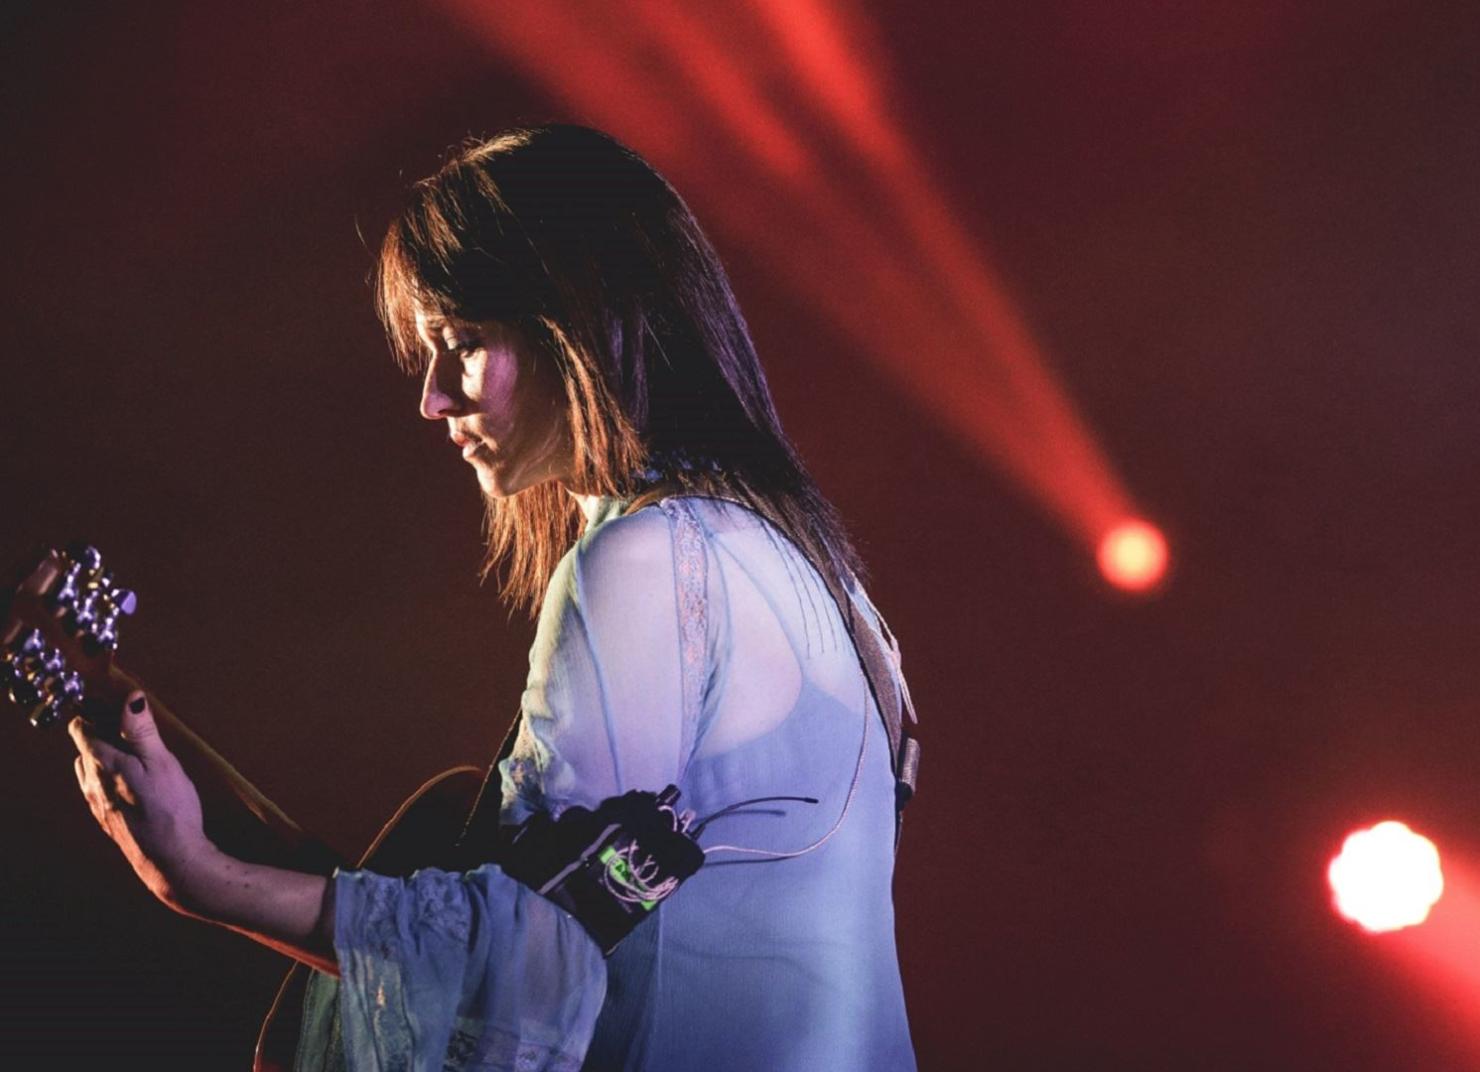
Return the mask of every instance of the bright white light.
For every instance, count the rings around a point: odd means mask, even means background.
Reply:
[[[1163,577],[1167,569],[1168,549],[1162,533],[1154,526],[1144,521],[1132,519],[1117,524],[1103,536],[1097,549],[1097,559],[1101,572],[1109,582],[1127,591],[1138,592],[1153,588]]]
[[[1340,853],[1332,860],[1327,873],[1337,912],[1372,932],[1390,931],[1422,923],[1442,894],[1444,885],[1438,851],[1434,843],[1400,822],[1389,820],[1347,836]]]

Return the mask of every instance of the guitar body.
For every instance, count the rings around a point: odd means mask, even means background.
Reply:
[[[373,842],[357,867],[392,876],[407,876],[420,867],[433,866],[450,858],[452,848],[474,808],[487,771],[467,765],[447,770],[424,784],[400,807]],[[260,1031],[254,1055],[253,1072],[291,1072],[300,1031],[303,1002],[311,968],[296,963],[282,982]]]

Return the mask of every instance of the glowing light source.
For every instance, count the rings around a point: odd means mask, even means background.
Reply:
[[[1328,880],[1333,892],[1333,905],[1339,914],[1372,932],[1392,931],[1424,922],[1444,891],[1444,883],[1438,851],[1434,843],[1400,822],[1390,820],[1350,834],[1328,868]]]
[[[1097,558],[1101,572],[1110,583],[1129,591],[1143,591],[1157,584],[1165,575],[1168,559],[1168,549],[1164,537],[1155,526],[1141,520],[1128,520],[1117,524],[1102,537],[1098,547]]]

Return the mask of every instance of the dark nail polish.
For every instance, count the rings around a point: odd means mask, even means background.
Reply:
[[[130,711],[135,714],[139,714],[143,712],[146,705],[146,701],[145,697],[141,695],[130,701],[128,706]]]

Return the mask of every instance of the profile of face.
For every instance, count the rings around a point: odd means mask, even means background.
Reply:
[[[573,448],[563,398],[551,378],[533,374],[536,367],[522,339],[507,325],[494,321],[466,321],[420,310],[416,314],[416,331],[430,355],[423,384],[420,411],[425,419],[446,422],[450,438],[474,470],[484,494],[494,498],[506,497],[552,478],[566,482],[573,467]]]

